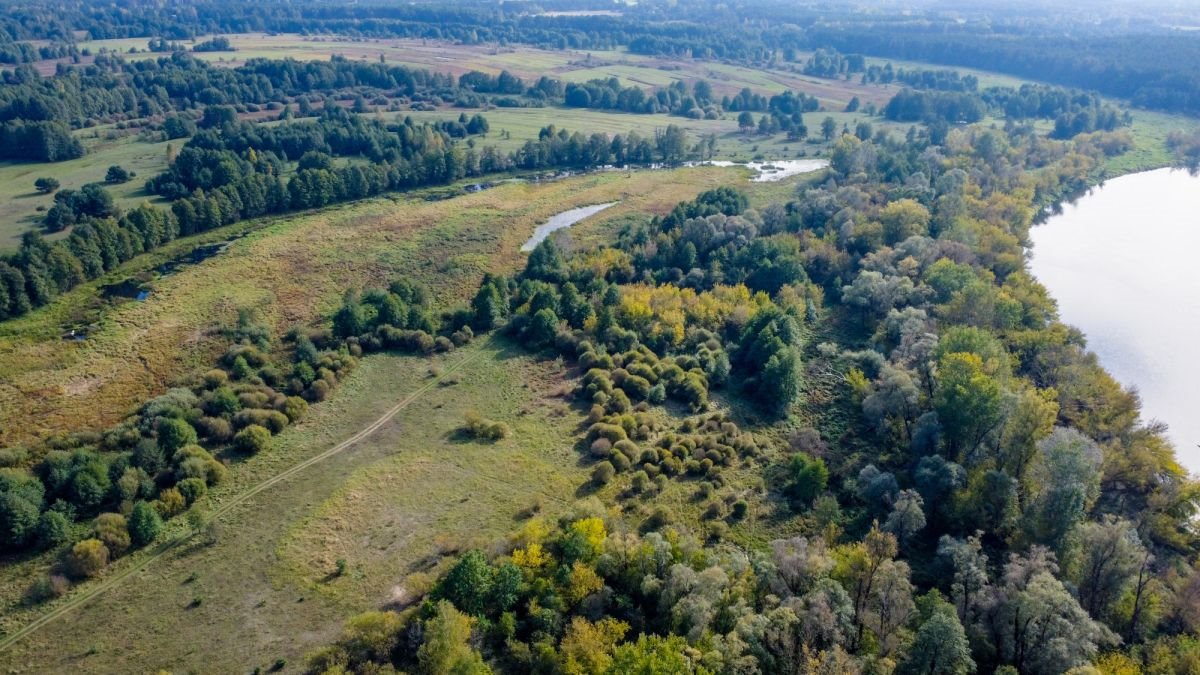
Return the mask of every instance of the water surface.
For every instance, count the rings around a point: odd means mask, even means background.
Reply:
[[[757,161],[738,163],[730,161],[718,160],[705,162],[701,164],[722,167],[746,166],[755,172],[755,176],[751,177],[751,182],[776,182],[793,176],[820,170],[829,166],[828,160],[822,159],[799,159],[795,160],[779,160]]]
[[[1085,331],[1090,349],[1096,352],[1105,368],[1123,385],[1137,388],[1143,400],[1143,419],[1166,422],[1181,463],[1194,473],[1200,473],[1200,272],[1197,262],[1200,248],[1200,178],[1183,171],[1163,169],[1124,176],[1108,181],[1032,229],[1032,270],[1058,302],[1062,320]]]
[[[552,217],[545,223],[536,227],[532,236],[520,249],[523,253],[531,251],[548,236],[555,231],[566,228],[584,219],[616,204],[618,202],[611,202],[602,204],[588,206],[572,209],[558,214]]]

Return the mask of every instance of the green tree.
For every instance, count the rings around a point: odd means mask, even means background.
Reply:
[[[527,261],[524,273],[525,278],[554,282],[560,281],[564,274],[564,264],[560,253],[552,238],[547,237],[534,248]]]
[[[881,210],[879,218],[884,228],[884,240],[889,245],[893,245],[915,235],[927,235],[931,216],[929,211],[924,206],[912,199],[900,199],[891,202]]]
[[[744,133],[748,133],[754,129],[756,125],[752,112],[748,111],[742,111],[737,118],[739,128]]]
[[[417,652],[419,672],[428,675],[442,675],[450,673],[457,675],[484,675],[492,673],[481,656],[470,644],[472,619],[458,610],[449,601],[443,600],[436,603],[434,616],[424,623],[424,640]]]
[[[173,456],[175,452],[187,445],[197,444],[198,438],[195,429],[185,420],[173,418],[164,418],[157,424],[157,438],[159,447],[169,456]]]
[[[489,607],[489,601],[492,589],[494,570],[480,551],[472,550],[464,554],[448,572],[438,585],[434,592],[434,597],[448,600],[463,611],[472,615],[482,615]]]
[[[29,543],[36,531],[44,498],[45,489],[42,482],[33,476],[21,470],[13,469],[0,469],[0,549],[19,549]]]
[[[984,372],[982,359],[977,354],[961,352],[947,353],[940,359],[934,399],[934,406],[948,438],[952,455],[960,452],[970,455],[982,440],[999,425],[1001,418],[1001,390],[998,382]]]
[[[39,519],[37,533],[38,544],[44,549],[52,549],[69,541],[71,533],[71,525],[66,516],[59,512],[51,510],[43,513]]]
[[[151,543],[160,533],[163,525],[160,515],[147,501],[137,501],[133,507],[128,522],[129,533],[134,544],[140,547]]]
[[[954,608],[943,600],[936,598],[934,606],[921,623],[898,672],[902,675],[966,675],[975,672],[976,665],[971,655],[971,649],[964,629],[955,613]]]
[[[833,139],[837,129],[837,124],[833,117],[828,116],[821,122],[821,133],[825,141],[829,141]]]
[[[635,642],[618,645],[613,652],[612,662],[607,672],[611,675],[674,675],[703,672],[688,656],[688,644],[681,636],[673,635],[666,637],[641,634]]]
[[[1038,453],[1028,470],[1026,491],[1028,503],[1023,520],[1027,536],[1034,542],[1045,544],[1061,552],[1065,548],[1067,534],[1082,520],[1100,495],[1102,453],[1094,442],[1075,429],[1055,428],[1050,436],[1038,443]]]
[[[1109,515],[1099,522],[1085,522],[1076,529],[1075,558],[1069,567],[1070,575],[1078,590],[1080,604],[1093,617],[1107,617],[1114,604],[1129,585],[1145,557],[1146,553],[1134,527],[1129,521]]]
[[[533,316],[526,333],[529,345],[535,348],[539,348],[551,345],[557,332],[559,320],[554,311],[547,307],[536,312]]]
[[[60,182],[58,179],[51,177],[39,177],[34,181],[34,186],[37,191],[44,194],[54,193],[60,186]]]
[[[112,165],[107,170],[105,177],[105,182],[112,184],[118,184],[127,182],[137,175],[133,172],[129,171],[118,165]]]
[[[826,489],[829,473],[824,461],[819,458],[815,458],[803,453],[797,453],[791,456],[788,467],[788,476],[790,481],[786,489],[789,498],[800,504],[807,506]]]
[[[366,313],[357,292],[348,291],[344,297],[343,304],[333,318],[334,333],[339,337],[350,337],[357,336],[365,332],[368,328]]]

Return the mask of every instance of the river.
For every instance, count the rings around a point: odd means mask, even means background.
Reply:
[[[1166,422],[1180,462],[1194,474],[1200,473],[1200,393],[1200,271],[1197,264],[1200,240],[1200,178],[1179,170],[1161,169],[1114,178],[1071,203],[1031,230],[1032,250],[1031,269],[1058,302],[1061,320],[1082,330],[1104,367],[1123,385],[1138,388],[1143,402],[1143,419]]]

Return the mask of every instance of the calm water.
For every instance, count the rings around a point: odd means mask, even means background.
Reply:
[[[1200,246],[1200,179],[1182,171],[1164,169],[1130,175],[1108,181],[1032,230],[1033,252],[1031,270],[1050,290],[1066,323],[1079,327],[1088,337],[1088,345],[1118,382],[1139,389],[1143,402],[1143,418],[1166,422],[1180,460],[1191,472],[1200,474],[1200,376],[1200,267],[1197,263]]]
[[[532,236],[519,250],[525,252],[532,251],[541,242],[553,232],[570,226],[586,218],[612,206],[618,202],[612,202],[573,209],[558,214],[552,217],[545,223],[536,227]]]
[[[828,160],[820,159],[802,159],[798,160],[778,160],[756,161],[741,163],[719,160],[704,162],[700,164],[722,167],[744,166],[756,172],[756,175],[751,178],[751,182],[777,182],[793,176],[809,173],[823,169],[829,166]]]

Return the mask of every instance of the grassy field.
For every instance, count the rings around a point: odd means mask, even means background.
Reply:
[[[137,177],[127,183],[105,186],[122,207],[135,206],[143,201],[157,199],[144,191],[144,180],[165,169],[167,142],[154,143],[141,141],[134,135],[106,128],[80,130],[77,135],[88,149],[88,154],[78,159],[54,163],[0,162],[0,253],[16,248],[23,232],[39,226],[44,213],[37,208],[48,209],[53,203],[53,196],[35,192],[33,185],[36,178],[46,176],[57,178],[64,189],[77,189],[88,183],[103,182],[108,166],[119,165],[137,173]],[[178,149],[184,141],[178,140],[173,142]]]
[[[213,495],[213,508],[257,483],[353,434],[398,400],[430,381],[430,366],[446,368],[469,358],[470,363],[416,400],[373,435],[344,452],[299,473],[244,502],[216,521],[214,542],[184,544],[98,598],[27,637],[0,656],[5,669],[26,672],[118,672],[134,663],[149,671],[161,668],[176,672],[246,672],[284,658],[294,669],[305,652],[331,639],[346,616],[398,600],[407,588],[418,590],[422,574],[465,545],[487,546],[517,527],[530,504],[542,503],[544,516],[552,517],[566,509],[585,473],[568,441],[582,418],[559,399],[561,373],[550,363],[538,363],[500,343],[483,343],[433,359],[387,356],[370,357],[331,400],[314,408],[310,418],[278,437],[271,448],[241,465]],[[494,445],[463,441],[455,432],[468,408],[512,424],[515,435]],[[31,619],[30,612],[8,604],[3,611],[8,627]],[[136,554],[109,569],[110,575],[140,563]],[[346,558],[349,572],[340,578],[332,574],[336,558]],[[5,583],[21,584],[13,574],[25,568],[5,567]]]
[[[0,664],[26,672],[111,672],[130,662],[180,671],[233,672],[268,666],[279,657],[294,665],[307,649],[328,641],[346,615],[399,600],[418,590],[444,557],[469,546],[491,547],[516,528],[533,503],[551,517],[588,494],[579,490],[587,473],[572,445],[583,415],[569,404],[562,366],[533,359],[501,340],[491,340],[434,359],[374,355],[304,422],[284,432],[268,451],[239,465],[212,496],[213,509],[347,438],[414,391],[428,389],[368,439],[237,504],[217,521],[215,543],[183,545],[140,567],[153,552],[140,552],[110,568],[108,575],[133,574],[109,591],[29,635],[0,656]],[[745,170],[707,167],[669,171],[597,174],[538,184],[514,183],[446,201],[372,200],[324,212],[266,222],[237,240],[225,253],[156,282],[150,299],[103,308],[98,330],[85,343],[63,342],[53,327],[73,301],[94,289],[77,289],[64,300],[6,327],[9,335],[0,341],[0,366],[19,387],[1,402],[9,443],[36,428],[84,428],[106,423],[173,380],[203,368],[221,342],[210,333],[242,307],[254,306],[279,330],[329,312],[347,286],[382,281],[402,272],[428,284],[443,307],[466,298],[483,270],[510,271],[521,263],[518,248],[537,223],[566,208],[616,199],[622,203],[576,226],[571,235],[581,242],[609,239],[612,227],[642,213],[661,213],[700,190],[729,182],[748,185],[756,205],[787,195],[803,177],[784,184],[747,184]],[[73,598],[33,609],[20,604],[21,592],[49,563],[45,556],[0,566],[0,625],[8,633]],[[454,432],[470,409],[511,424],[513,437],[490,446],[465,441]],[[699,521],[691,483],[680,483],[659,497],[688,522]],[[730,471],[732,485],[757,490],[756,473]],[[652,504],[634,502],[626,512],[630,523],[638,523]],[[431,373],[446,371],[461,362],[468,365],[431,387]],[[346,558],[349,570],[342,578],[331,575],[337,559]],[[748,524],[746,537],[762,530]]]
[[[442,305],[463,301],[485,271],[508,271],[521,262],[520,246],[538,223],[567,208],[618,200],[622,203],[594,219],[603,223],[636,213],[663,212],[700,191],[728,181],[742,180],[734,170],[711,167],[671,171],[596,174],[540,184],[508,183],[486,191],[444,201],[426,202],[421,195],[376,199],[305,214],[240,225],[231,230],[205,235],[204,241],[246,230],[251,233],[234,241],[225,253],[152,282],[153,293],[146,301],[97,306],[97,288],[146,271],[196,242],[181,242],[80,287],[46,307],[0,327],[0,444],[20,443],[60,429],[84,429],[111,424],[125,415],[135,404],[212,361],[222,344],[214,329],[233,321],[239,308],[254,308],[280,332],[330,313],[349,286],[382,282],[403,273],[429,285]],[[93,323],[87,341],[64,341],[59,336],[82,317]]]
[[[784,134],[765,136],[740,132],[734,115],[718,120],[693,120],[678,116],[633,114],[571,108],[497,108],[485,112],[491,131],[481,143],[512,152],[522,146],[526,140],[536,140],[541,129],[549,124],[574,132],[627,133],[632,130],[645,137],[653,138],[655,131],[672,124],[685,128],[694,142],[709,134],[717,134],[716,159],[748,161],[754,159],[786,159],[827,154],[828,145],[819,136],[820,122],[827,116],[834,118],[840,130],[844,127],[853,131],[858,122],[865,121],[899,135],[904,135],[912,124],[892,122],[862,113],[811,113],[805,117],[811,137],[804,141],[789,141]],[[455,119],[464,111],[458,108],[433,111],[414,111],[401,113],[422,121]],[[500,137],[504,130],[510,134],[509,138]]]

